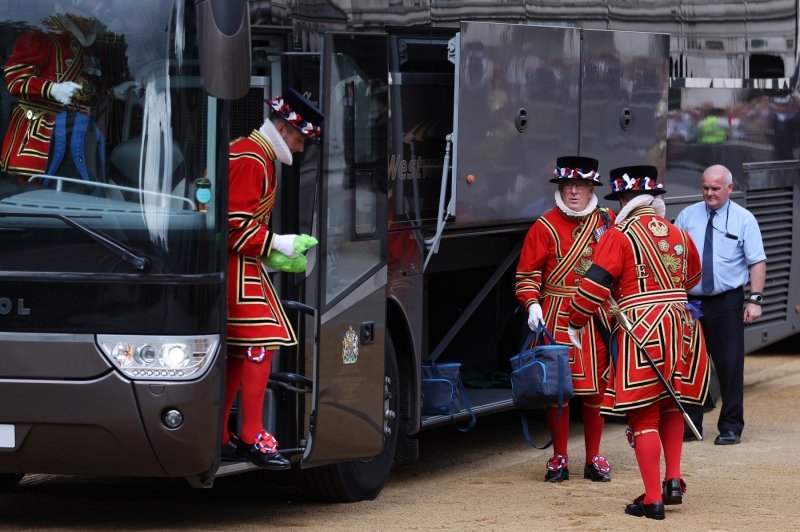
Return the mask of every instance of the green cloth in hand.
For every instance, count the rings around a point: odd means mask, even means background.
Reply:
[[[314,237],[306,234],[300,234],[295,238],[293,246],[294,251],[300,255],[304,254],[308,249],[318,244],[318,240]]]
[[[268,256],[261,258],[262,262],[271,269],[290,273],[299,273],[305,271],[307,264],[306,256],[301,254],[295,258],[291,258],[284,254],[273,249]]]

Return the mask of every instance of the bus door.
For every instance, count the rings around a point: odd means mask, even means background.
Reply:
[[[579,154],[578,131],[580,56],[580,30],[576,28],[544,27],[473,22],[462,22],[459,36],[455,110],[456,140],[453,151],[456,204],[454,227],[474,226],[529,221],[553,206],[552,188],[548,181],[559,155]]]
[[[384,360],[385,355],[386,289],[387,276],[386,253],[387,210],[386,205],[388,129],[388,85],[387,38],[385,34],[337,34],[325,35],[322,62],[323,158],[314,211],[319,246],[310,249],[306,283],[306,302],[318,310],[307,330],[316,334],[306,334],[306,368],[313,368],[314,384],[309,405],[309,438],[303,460],[304,466],[371,457],[380,454],[384,445],[388,414]]]
[[[648,164],[656,166],[661,173],[665,172],[669,43],[669,35],[625,31],[583,30],[580,137],[580,154],[599,158],[601,175],[608,176],[610,169],[631,164]]]

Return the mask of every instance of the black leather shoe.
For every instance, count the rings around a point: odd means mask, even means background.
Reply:
[[[589,479],[594,482],[610,482],[611,478],[610,471],[610,465],[604,457],[597,455],[592,458],[592,463],[585,464],[584,471],[584,478]]]
[[[682,496],[686,491],[686,485],[683,479],[671,478],[663,482],[662,483],[662,497],[665,505],[675,505],[682,504]]]
[[[221,451],[221,457],[223,461],[240,461],[241,459],[238,454],[237,449],[237,445],[239,442],[238,436],[231,432],[229,432],[229,439],[228,443],[223,445]]]
[[[556,483],[561,482],[565,480],[569,480],[569,472],[568,467],[564,467],[555,471],[548,470],[545,476],[545,481]]]
[[[625,508],[625,513],[631,515],[639,517],[643,516],[651,519],[660,520],[665,519],[665,511],[663,502],[657,502],[650,504],[643,504],[644,496],[643,494],[634,500],[632,504],[628,504]]]
[[[714,441],[714,445],[731,445],[740,443],[740,435],[739,435],[732,431],[726,431],[718,435]]]
[[[274,452],[264,451],[255,444],[249,445],[239,440],[236,447],[236,451],[238,456],[243,459],[250,462],[260,468],[270,470],[283,470],[291,468],[290,462],[278,452]]]
[[[567,466],[568,460],[566,456],[562,455],[555,455],[548,460],[547,465],[548,470],[545,476],[545,481],[555,483],[559,483],[566,480],[569,480],[569,471]]]
[[[234,440],[230,440],[227,444],[222,446],[221,453],[221,457],[223,461],[236,461],[240,460],[237,450],[237,445]]]

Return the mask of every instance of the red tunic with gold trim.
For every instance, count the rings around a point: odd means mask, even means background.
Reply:
[[[54,18],[48,21],[55,26],[52,33],[33,31],[23,34],[15,41],[13,49],[4,68],[5,79],[9,92],[19,100],[13,111],[0,154],[0,168],[8,172],[29,175],[41,174],[46,170],[55,115],[65,110],[65,106],[51,97],[50,91],[55,82],[73,81],[81,85],[82,89],[74,96],[72,108],[88,114],[96,101],[98,87],[101,83],[101,73],[98,61],[89,48],[85,47]]]
[[[567,216],[558,207],[554,207],[535,222],[526,235],[516,273],[515,291],[517,299],[527,308],[536,301],[541,305],[545,324],[558,344],[571,345],[568,333],[568,311],[570,300],[596,255],[597,240],[605,229],[605,223],[598,208],[581,218]],[[596,319],[590,320],[581,351],[574,347],[570,348],[570,361],[575,395],[593,395],[604,392],[608,362],[608,351],[599,331],[598,322],[610,331],[609,319],[603,310],[596,310]],[[608,211],[609,221],[613,223],[614,215]]]
[[[708,362],[701,333],[686,307],[688,290],[700,281],[701,265],[696,248],[688,235],[656,214],[651,206],[640,206],[632,210],[626,220],[605,233],[596,250],[595,261],[573,298],[569,313],[570,326],[577,329],[585,326],[598,307],[612,294],[633,326],[633,336],[640,342],[682,401],[699,404],[704,401],[709,384]],[[619,355],[615,364],[610,365],[611,374],[601,410],[605,414],[621,414],[628,410],[646,406],[669,396],[628,332],[617,326],[614,333]]]
[[[271,251],[273,234],[269,229],[269,218],[274,205],[277,180],[275,165],[276,156],[273,148],[265,137],[255,130],[249,136],[235,140],[230,146],[229,173],[228,262],[228,345],[241,347],[260,346],[273,349],[296,344],[296,337],[260,259]]]

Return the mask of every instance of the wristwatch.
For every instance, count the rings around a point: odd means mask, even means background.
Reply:
[[[763,297],[761,293],[754,292],[750,294],[748,302],[751,303],[761,306],[763,302]]]

